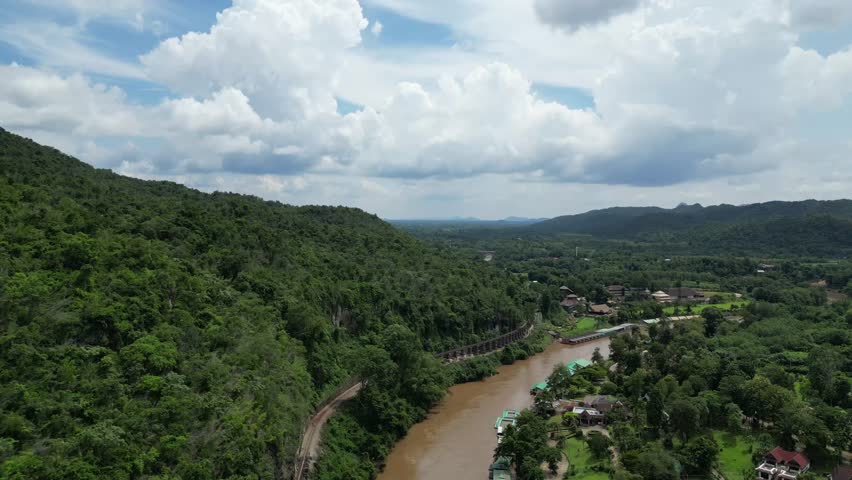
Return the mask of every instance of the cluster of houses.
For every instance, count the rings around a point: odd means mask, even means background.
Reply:
[[[559,400],[553,406],[559,414],[570,413],[576,414],[579,426],[601,426],[606,424],[607,416],[616,410],[627,408],[620,399],[608,395],[588,395],[581,399]],[[568,363],[565,368],[570,375],[574,375],[578,370],[591,366],[592,362],[581,358]],[[531,394],[535,395],[551,388],[546,380],[532,386],[530,390]]]
[[[648,300],[653,300],[662,303],[706,303],[710,299],[702,292],[694,289],[683,287],[672,288],[665,291],[661,290],[652,293],[649,289],[629,288],[620,285],[609,285],[607,289],[614,302],[619,303],[626,301],[627,299]]]
[[[606,304],[589,304],[585,297],[580,297],[575,294],[573,290],[566,286],[561,286],[560,291],[563,298],[559,305],[568,313],[583,312],[593,315],[607,316],[613,313],[612,308]]]
[[[560,305],[566,312],[573,313],[581,312],[591,315],[609,316],[615,312],[611,306],[633,300],[647,301],[652,300],[662,304],[677,303],[701,304],[709,302],[710,298],[700,291],[690,288],[682,287],[672,288],[665,291],[661,290],[653,292],[647,289],[626,287],[622,285],[611,285],[606,287],[608,293],[612,300],[607,304],[591,304],[583,297],[579,297],[573,290],[566,286],[559,288],[562,298]]]

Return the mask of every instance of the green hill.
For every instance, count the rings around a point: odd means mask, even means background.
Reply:
[[[435,367],[421,350],[438,351],[512,329],[531,313],[533,303],[521,282],[480,262],[467,261],[428,246],[371,215],[352,208],[294,207],[243,195],[200,192],[171,183],[136,180],[93,168],[61,153],[0,129],[0,478],[61,479],[189,478],[282,478],[295,452],[301,427],[319,398],[378,358],[388,361],[382,398],[361,402],[366,417],[377,408],[393,418],[397,429],[421,415],[442,394],[442,380],[423,380]],[[400,433],[370,432],[386,443]],[[391,401],[395,410],[381,409]]]
[[[740,206],[724,205],[705,207],[698,205],[682,205],[672,209],[653,207],[623,207],[592,211],[583,214],[558,217],[530,226],[526,232],[537,234],[583,234],[608,239],[622,239],[687,245],[692,252],[709,251],[720,253],[802,254],[824,256],[848,255],[852,250],[852,200],[823,201],[808,200],[796,202],[772,202]]]

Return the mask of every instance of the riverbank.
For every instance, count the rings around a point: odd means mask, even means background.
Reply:
[[[326,480],[375,478],[388,453],[397,440],[405,436],[409,428],[429,415],[428,407],[410,408],[411,403],[395,401],[394,397],[399,398],[412,395],[408,389],[400,390],[400,377],[389,375],[390,383],[368,390],[351,402],[334,402],[335,414],[321,418],[322,424],[311,424],[305,433],[321,433],[321,449],[304,450],[305,438],[300,452],[309,452],[297,458],[297,465],[307,465],[301,470],[314,472],[314,477]],[[476,381],[495,374],[500,365],[526,358],[544,350],[552,340],[540,327],[525,331],[527,336],[491,353],[470,357],[463,361],[449,359],[443,354],[435,356],[421,351],[410,357],[402,357],[410,365],[422,365],[425,376],[408,377],[409,388],[427,389],[437,403],[447,388],[458,383]],[[412,398],[423,399],[418,394]],[[317,460],[315,452],[321,452]],[[494,347],[486,342],[483,346]]]
[[[453,385],[479,381],[497,374],[499,366],[513,364],[514,362],[524,360],[543,351],[555,340],[539,325],[528,338],[497,351],[466,360],[445,365]]]
[[[426,419],[412,427],[406,436],[394,446],[387,458],[384,471],[378,476],[378,480],[444,480],[452,478],[485,478],[496,446],[496,438],[493,427],[494,419],[504,409],[523,410],[531,405],[533,399],[529,394],[529,386],[546,378],[557,363],[567,363],[578,358],[590,359],[596,347],[604,357],[609,353],[609,338],[602,338],[595,341],[575,346],[552,342],[542,353],[497,369],[498,374],[480,381],[455,385]]]

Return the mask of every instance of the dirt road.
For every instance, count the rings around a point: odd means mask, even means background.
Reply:
[[[318,457],[321,439],[321,433],[324,426],[340,406],[344,402],[355,397],[362,387],[362,383],[359,382],[338,395],[312,417],[304,433],[300,447],[299,454],[299,465],[297,465],[296,474],[294,478],[298,480],[303,478],[309,473],[314,459]]]

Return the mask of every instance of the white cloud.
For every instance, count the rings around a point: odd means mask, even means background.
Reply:
[[[145,79],[144,71],[138,64],[116,59],[101,53],[85,45],[83,41],[83,35],[78,28],[63,26],[49,22],[17,22],[19,23],[0,24],[0,36],[8,43],[27,55],[35,59],[42,65],[71,69],[75,71],[92,72],[114,77]]]
[[[575,30],[584,26],[604,23],[614,16],[634,10],[640,5],[641,0],[609,0],[605,1],[595,0],[535,0],[535,6],[536,12],[542,22],[554,26],[571,30]]]
[[[828,109],[841,107],[852,92],[852,48],[824,57],[813,50],[804,50],[798,47],[793,47],[783,61],[780,68],[785,82],[784,100],[796,108]]]
[[[144,29],[146,25],[146,16],[153,12],[162,12],[161,0],[37,0],[22,0],[29,3],[53,9],[72,11],[78,18],[83,23],[96,19],[104,19],[118,21],[129,25],[138,30]]]
[[[149,77],[171,89],[176,96],[153,107],[133,106],[119,89],[103,86],[78,75],[60,75],[43,69],[13,66],[1,67],[0,123],[17,131],[33,132],[95,162],[138,175],[181,179],[198,186],[261,192],[286,201],[353,204],[403,217],[408,193],[427,209],[463,204],[482,211],[517,208],[510,199],[525,195],[543,202],[551,195],[582,193],[584,187],[602,193],[587,202],[590,208],[623,194],[627,204],[671,198],[766,199],[817,184],[800,162],[819,151],[799,134],[802,111],[832,109],[848,103],[852,88],[852,55],[848,49],[829,56],[797,47],[800,24],[789,0],[721,1],[715,2],[644,0],[641,7],[612,10],[602,17],[570,15],[569,23],[583,17],[583,28],[549,28],[537,16],[534,0],[426,2],[410,0],[369,0],[375,4],[424,20],[447,24],[464,44],[453,47],[377,47],[360,45],[362,35],[382,33],[379,21],[369,26],[356,0],[236,0],[206,33],[190,33],[164,41],[141,59],[144,74],[132,63],[109,64],[68,42],[74,61],[63,61],[63,41],[80,37],[72,29],[44,34],[10,30],[20,47],[39,52],[44,65]],[[595,110],[576,110],[532,95],[533,82],[584,87],[594,95]],[[363,110],[346,115],[337,114],[336,96],[366,105]],[[497,188],[508,197],[491,205],[487,199]],[[848,167],[848,147],[843,155],[824,155]],[[761,178],[772,178],[772,185],[763,186]],[[119,141],[99,142],[105,135]]]
[[[695,178],[707,178],[767,167],[762,163],[742,164],[758,145],[748,132],[680,119],[666,109],[641,107],[612,110],[606,119],[594,111],[571,109],[560,104],[540,101],[531,92],[529,82],[517,71],[503,64],[493,64],[475,69],[461,79],[442,77],[436,90],[429,91],[417,83],[401,83],[396,94],[378,111],[370,108],[347,117],[355,121],[352,137],[359,156],[356,165],[369,174],[396,177],[460,177],[491,173],[517,173],[542,180],[636,184],[671,184]]]
[[[417,83],[403,83],[379,111],[368,109],[352,115],[360,132],[353,136],[360,141],[356,148],[361,154],[359,165],[374,174],[405,177],[442,176],[448,177],[467,176],[488,172],[514,172],[565,165],[580,167],[581,156],[595,153],[607,140],[600,119],[591,111],[571,110],[558,104],[541,102],[531,95],[529,82],[518,72],[501,63],[477,68],[461,79],[445,77],[438,82],[437,90],[430,92]]]
[[[370,30],[373,35],[377,37],[380,36],[383,30],[383,25],[380,21],[376,20],[377,21],[374,21],[372,26]]]
[[[0,66],[0,113],[0,124],[12,128],[76,135],[83,137],[139,135],[143,132],[142,125],[146,123],[141,112],[126,104],[125,94],[118,88],[92,83],[78,74],[65,77],[36,69],[12,64]]]
[[[218,14],[216,23],[208,33],[188,33],[179,38],[170,38],[141,58],[151,78],[167,85],[181,93],[194,96],[203,96],[227,87],[237,88],[250,98],[255,109],[263,115],[277,119],[288,118],[306,118],[336,111],[333,89],[345,50],[358,45],[361,32],[368,25],[356,0],[330,0],[322,2],[311,0],[235,0],[234,5]]]
[[[229,87],[212,94],[211,98],[200,101],[190,98],[185,98],[165,101],[160,108],[165,114],[169,131],[182,130],[202,134],[223,134],[229,132],[257,132],[265,128],[271,127],[271,121],[261,119],[249,104],[249,100],[241,91],[234,88]]]

